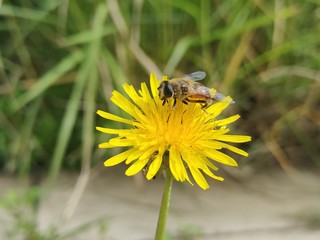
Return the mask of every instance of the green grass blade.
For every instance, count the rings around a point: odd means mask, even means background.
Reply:
[[[75,85],[72,92],[67,108],[65,112],[59,132],[57,141],[49,172],[49,182],[53,182],[55,180],[59,173],[64,155],[65,155],[66,149],[71,137],[71,134],[75,124],[78,112],[80,106],[80,102],[86,83],[90,81],[89,77],[92,71],[97,71],[97,67],[96,65],[100,50],[101,33],[104,20],[106,13],[105,15],[106,8],[102,5],[98,5],[97,10],[96,18],[94,21],[94,25],[99,27],[92,28],[92,33],[95,37],[93,39],[88,45],[86,55],[87,57],[83,63],[76,77]]]
[[[87,30],[68,37],[65,40],[63,44],[64,47],[67,47],[75,45],[82,44],[89,42],[91,42],[93,37],[96,37],[92,35],[92,31],[91,30]],[[99,35],[101,32],[101,36],[97,36],[100,38],[100,37],[104,37],[108,35],[112,34],[116,32],[116,28],[113,26],[104,26],[104,27],[100,33],[99,31]]]
[[[47,16],[48,12],[46,11],[37,10],[24,8],[12,6],[4,4],[4,5],[1,6],[0,16],[11,17],[19,18],[36,21],[38,22],[40,21],[49,23],[53,23],[54,21],[53,22],[54,19]]]
[[[199,42],[199,37],[196,37],[188,36],[179,40],[179,41],[176,45],[164,69],[164,73],[168,75],[171,75],[178,64],[182,59],[191,46],[198,42]]]
[[[111,74],[114,80],[113,84],[116,90],[122,90],[122,86],[123,84],[128,82],[128,78],[127,77],[124,73],[121,67],[117,61],[117,60],[107,48],[103,48],[102,51],[103,52],[102,56],[105,60],[110,70],[110,74]]]
[[[89,63],[92,66],[90,71],[87,73],[90,80],[87,83],[87,88],[85,94],[85,109],[83,123],[82,139],[83,145],[83,153],[82,170],[89,170],[91,161],[92,149],[94,142],[94,138],[95,124],[94,120],[95,118],[96,106],[95,102],[97,93],[99,80],[98,75],[98,66],[101,49],[101,43],[102,37],[101,33],[105,30],[103,25],[106,17],[106,7],[103,5],[99,5],[96,10],[95,18],[93,22],[93,35],[97,37],[92,42],[89,49],[89,54],[91,59]]]
[[[36,98],[42,94],[51,86],[61,77],[67,72],[74,68],[83,58],[84,54],[80,51],[74,51],[74,52],[64,59],[54,67],[51,69],[34,84],[26,93],[21,96],[14,102],[12,107],[13,111],[17,111]]]

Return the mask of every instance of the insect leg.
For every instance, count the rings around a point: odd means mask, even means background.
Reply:
[[[174,108],[176,104],[176,98],[174,98],[174,102],[172,108]]]
[[[202,107],[202,108],[206,113],[205,109],[208,105],[208,100],[204,99],[187,99],[189,98],[185,99],[189,102],[194,103],[200,103]]]
[[[188,97],[185,101],[192,103],[202,103],[207,104],[207,100],[205,99],[188,99]]]

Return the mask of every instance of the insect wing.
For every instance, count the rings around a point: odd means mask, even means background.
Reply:
[[[222,94],[218,92],[215,92],[214,97],[213,95],[213,100],[220,101],[225,101],[226,98],[227,97]],[[232,104],[236,103],[232,100],[231,103]]]
[[[191,80],[196,81],[202,80],[206,77],[206,73],[203,71],[198,71],[194,72],[190,74],[185,75],[185,78],[187,78]]]

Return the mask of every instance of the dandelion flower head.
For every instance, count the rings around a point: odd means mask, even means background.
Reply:
[[[98,109],[97,114],[106,119],[122,123],[129,126],[125,129],[119,129],[100,127],[95,128],[103,133],[115,135],[109,141],[99,144],[99,148],[105,148],[126,147],[124,151],[108,159],[103,163],[107,168],[124,162],[130,166],[124,174],[131,176],[136,174],[145,168],[147,180],[153,179],[162,167],[170,171],[176,181],[187,181],[193,184],[189,174],[202,189],[210,188],[204,174],[222,182],[223,178],[214,174],[218,169],[213,163],[214,161],[224,165],[237,166],[237,162],[221,150],[226,149],[243,156],[249,156],[246,152],[230,144],[247,142],[251,140],[250,136],[238,135],[231,135],[228,125],[236,121],[241,116],[235,115],[227,118],[217,119],[218,115],[231,104],[232,100],[229,96],[223,101],[214,103],[203,111],[200,104],[191,104],[185,105],[179,100],[173,110],[171,101],[163,106],[158,96],[158,89],[160,82],[154,74],[150,74],[150,92],[145,82],[141,84],[141,89],[137,91],[132,85],[124,84],[123,87],[127,97],[117,91],[113,91],[111,101],[121,109],[131,116],[127,119]],[[162,79],[167,79],[165,75]]]

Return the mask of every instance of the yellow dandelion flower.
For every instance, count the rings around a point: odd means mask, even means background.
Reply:
[[[180,100],[172,110],[172,102],[163,106],[161,101],[158,96],[158,88],[160,81],[156,78],[155,74],[150,74],[150,82],[151,94],[145,82],[141,84],[141,89],[137,92],[132,85],[124,84],[123,87],[129,98],[125,97],[117,91],[113,91],[111,99],[113,103],[131,116],[130,119],[123,118],[104,111],[98,110],[97,114],[106,119],[123,123],[128,125],[129,129],[117,129],[98,127],[96,129],[104,133],[117,135],[107,142],[99,144],[100,148],[128,147],[128,149],[106,160],[103,164],[107,167],[116,165],[124,162],[130,166],[125,173],[128,177],[134,175],[148,166],[146,174],[148,181],[154,177],[162,166],[169,170],[172,174],[175,180],[182,182],[186,180],[192,184],[192,182],[189,177],[189,172],[198,185],[203,189],[209,188],[207,181],[203,175],[205,174],[217,180],[223,181],[223,178],[214,174],[212,170],[216,171],[219,169],[211,162],[214,161],[231,166],[237,166],[237,162],[233,158],[222,152],[220,150],[225,148],[243,156],[248,156],[248,153],[228,143],[241,143],[250,141],[252,137],[240,135],[233,135],[229,134],[230,129],[226,126],[236,121],[240,116],[236,115],[226,118],[217,120],[217,116],[233,101],[228,96],[225,101],[217,102],[210,106],[204,111],[199,104],[193,104],[185,105]]]

